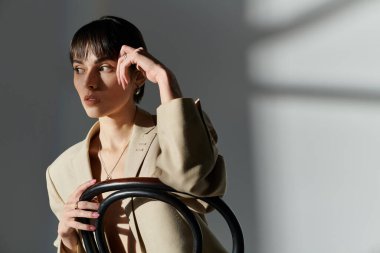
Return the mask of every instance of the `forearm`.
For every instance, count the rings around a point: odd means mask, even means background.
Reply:
[[[174,74],[168,69],[160,66],[159,74],[158,79],[158,83],[161,101],[162,105],[174,99],[183,97],[178,83]]]

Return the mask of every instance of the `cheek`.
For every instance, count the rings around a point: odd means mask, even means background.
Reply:
[[[78,94],[79,94],[80,90],[79,92],[79,87],[78,86],[74,81],[74,87]]]
[[[127,86],[125,90],[120,86],[118,85],[111,88],[106,96],[110,99],[108,100],[118,103],[124,103],[132,98],[133,100],[133,95],[128,87]],[[119,102],[116,102],[117,101]]]
[[[86,95],[84,89],[79,86],[78,86],[74,84],[74,87],[76,91],[77,96],[82,100],[82,98]]]
[[[74,87],[79,94],[80,90],[80,86],[81,88],[80,81],[78,80],[79,79],[74,77],[73,79],[73,83]]]
[[[111,87],[115,86],[119,86],[117,79],[117,78],[116,74],[112,73],[113,74],[109,74],[103,75],[101,79],[102,83],[103,83],[107,86]]]

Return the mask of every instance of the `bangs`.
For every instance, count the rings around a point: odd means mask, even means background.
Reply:
[[[72,63],[74,59],[81,60],[86,60],[89,53],[93,53],[98,58],[104,58],[113,60],[117,60],[121,47],[125,44],[135,48],[142,47],[146,48],[144,41],[140,32],[134,25],[125,20],[126,24],[122,24],[113,20],[103,19],[96,20],[80,28],[75,34],[72,40],[70,48],[70,59]]]

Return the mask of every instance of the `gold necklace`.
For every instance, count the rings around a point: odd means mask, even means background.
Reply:
[[[112,178],[112,174],[117,166],[120,160],[129,144],[129,139],[127,143],[121,153],[118,159],[113,167],[109,173],[107,169],[106,168],[105,163],[102,157],[101,153],[100,144],[99,146],[98,155],[100,159],[101,165],[101,166],[104,170],[107,176],[106,180],[111,180]]]
[[[112,178],[112,174],[115,169],[116,168],[124,153],[129,144],[131,136],[130,136],[128,141],[122,151],[118,159],[113,167],[109,173],[107,169],[106,168],[105,163],[102,157],[101,152],[101,145],[99,145],[98,153],[98,157],[99,157],[102,169],[104,169],[105,172],[107,176],[106,180],[111,180]],[[133,118],[133,122],[134,122],[136,117],[137,112],[137,108],[135,105],[135,110]]]

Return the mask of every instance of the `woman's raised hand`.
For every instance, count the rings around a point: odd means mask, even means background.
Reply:
[[[79,239],[77,234],[76,229],[91,231],[96,230],[95,226],[88,224],[84,224],[77,221],[76,220],[77,217],[86,218],[90,218],[94,219],[100,217],[97,211],[99,207],[99,203],[95,202],[79,201],[80,197],[85,190],[96,183],[95,178],[79,186],[70,196],[67,202],[64,207],[63,211],[60,215],[58,229],[58,233],[62,240],[62,242],[66,248],[70,250],[74,250],[78,243]]]
[[[154,83],[158,84],[160,92],[161,102],[164,103],[176,98],[182,97],[182,95],[177,81],[173,73],[166,67],[141,47],[136,49],[123,44],[121,48],[116,71],[118,82],[124,89],[131,84],[137,86],[136,89],[142,84],[145,78]],[[138,73],[133,75],[132,70],[128,67],[135,65],[140,75]]]

